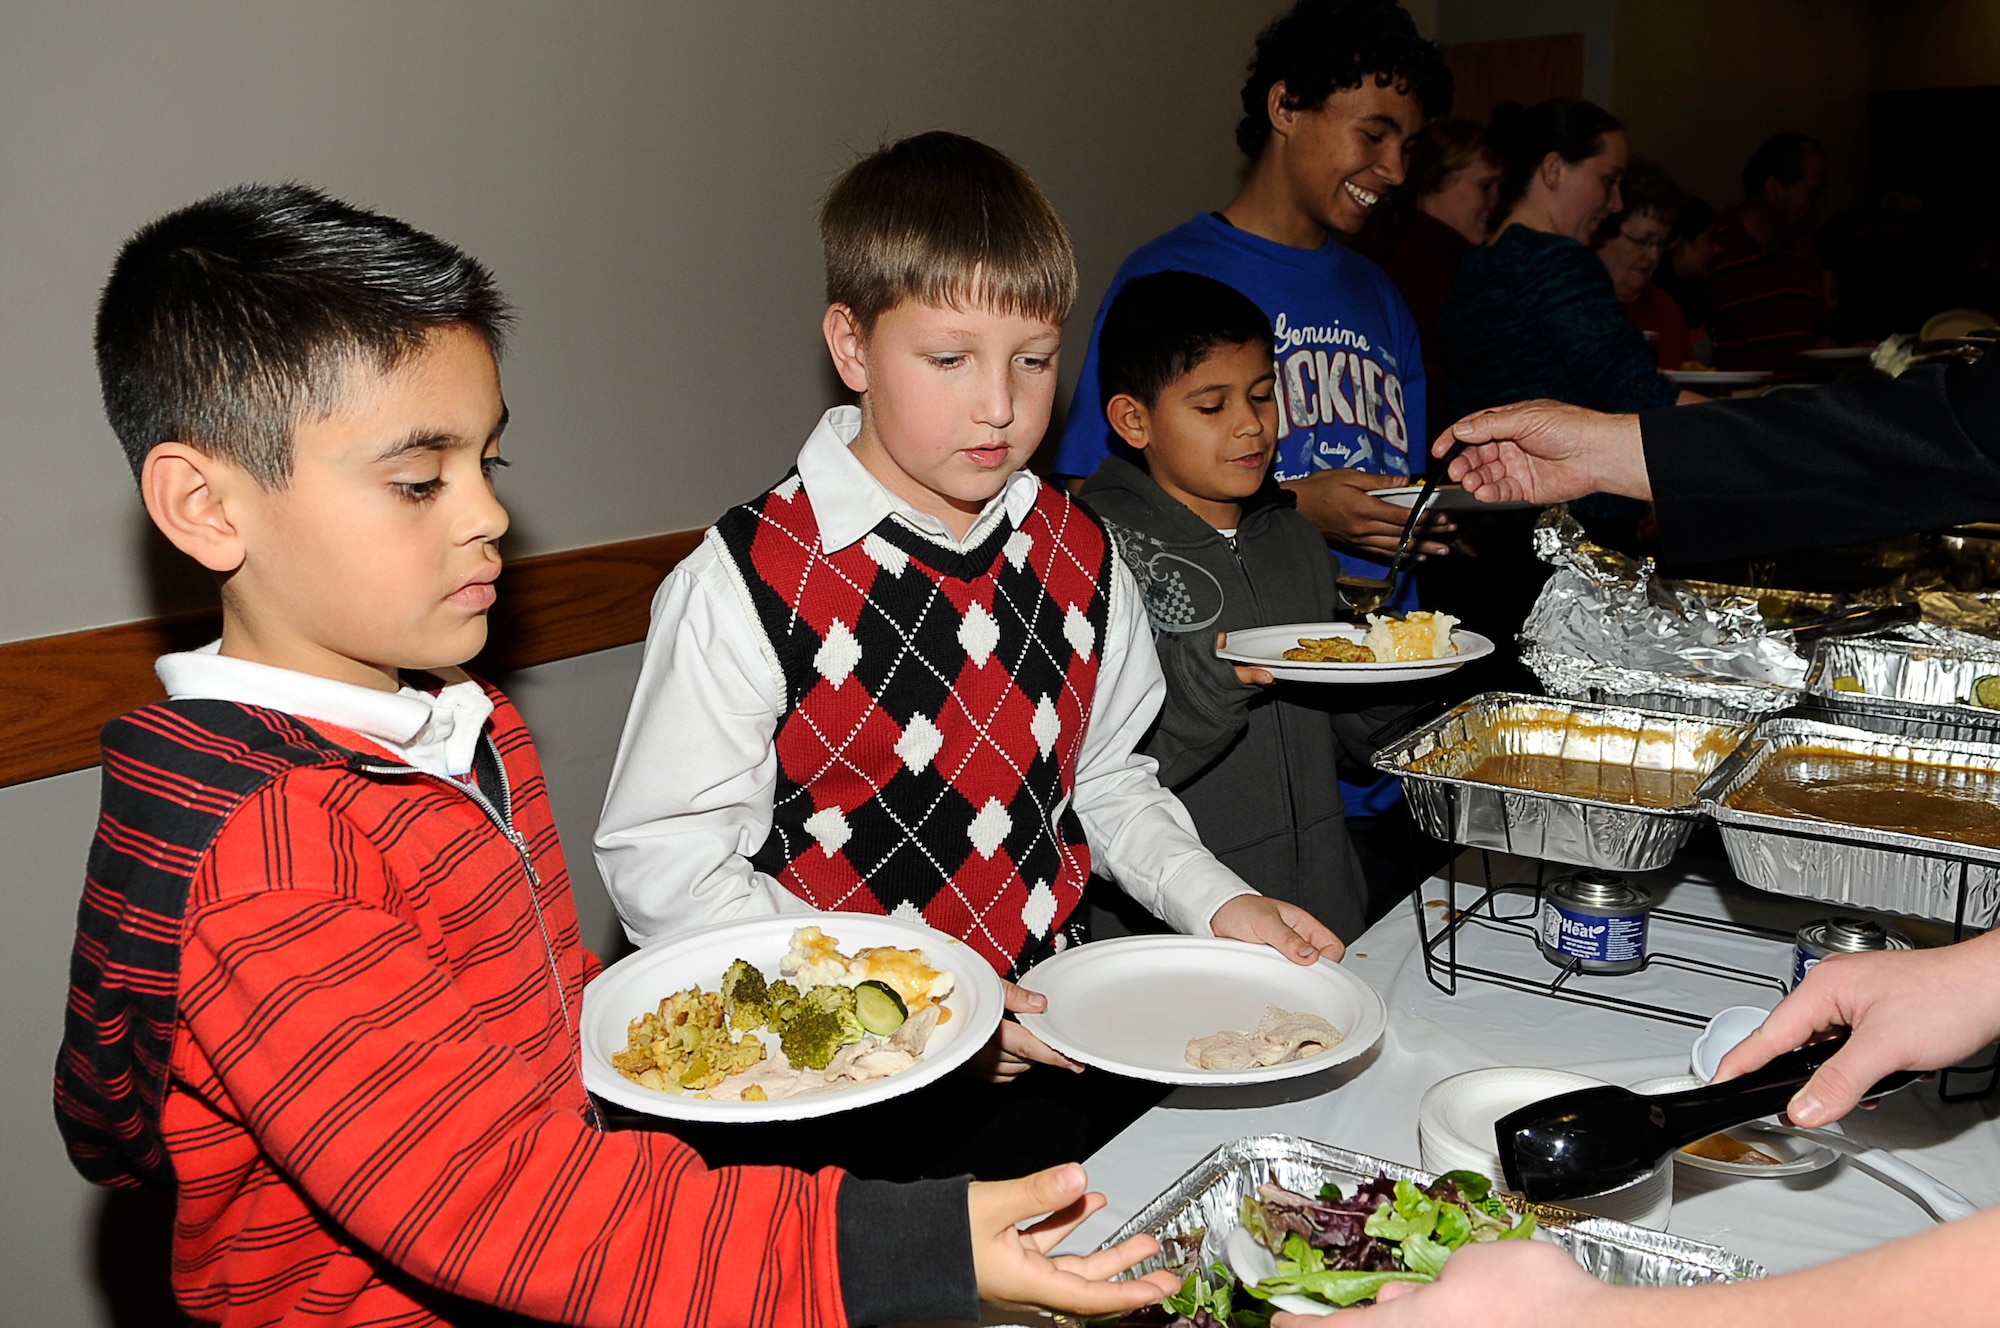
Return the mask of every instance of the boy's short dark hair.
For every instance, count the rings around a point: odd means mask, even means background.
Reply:
[[[857,161],[834,182],[823,200],[819,220],[826,267],[827,302],[849,306],[865,334],[880,315],[907,300],[956,309],[972,304],[1060,326],[1074,305],[1078,280],[1072,244],[1051,202],[1025,170],[1006,155],[969,137],[937,130],[904,139]]]
[[[1271,352],[1274,342],[1271,320],[1246,295],[1216,279],[1184,271],[1163,271],[1134,278],[1122,287],[1107,312],[1098,338],[1098,368],[1103,408],[1117,395],[1129,395],[1151,409],[1170,385],[1199,366],[1219,348],[1256,344]]]
[[[1453,78],[1437,46],[1419,36],[1412,17],[1391,0],[1302,0],[1260,33],[1241,96],[1244,115],[1236,130],[1237,145],[1253,160],[1261,155],[1272,133],[1267,100],[1272,86],[1284,82],[1286,106],[1309,111],[1323,107],[1333,92],[1360,88],[1366,76],[1417,98],[1427,118],[1449,113],[1453,96]]]
[[[356,363],[386,372],[421,351],[435,331],[456,325],[475,331],[497,355],[511,314],[488,270],[458,248],[398,220],[354,207],[301,184],[238,186],[176,211],[141,229],[120,249],[98,306],[95,347],[106,414],[136,474],[155,445],[175,440],[240,466],[268,488],[283,487],[292,473],[294,428],[305,413],[331,411]]]
[[[1743,168],[1741,182],[1745,199],[1752,199],[1761,194],[1765,180],[1775,178],[1784,187],[1798,182],[1804,174],[1807,157],[1814,155],[1825,155],[1825,149],[1817,139],[1798,131],[1784,131],[1769,137],[1755,150]]]

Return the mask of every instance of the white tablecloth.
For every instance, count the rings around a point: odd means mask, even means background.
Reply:
[[[1510,1065],[1560,1068],[1623,1084],[1654,1076],[1686,1073],[1695,1029],[1478,982],[1461,981],[1456,997],[1439,992],[1425,977],[1413,909],[1404,904],[1351,946],[1346,965],[1380,991],[1389,1009],[1387,1033],[1375,1053],[1329,1072],[1258,1089],[1180,1089],[1087,1161],[1093,1188],[1106,1193],[1109,1205],[1072,1236],[1065,1249],[1090,1249],[1216,1146],[1236,1138],[1267,1133],[1290,1133],[1391,1160],[1419,1164],[1417,1109],[1422,1093],[1437,1080],[1467,1069]],[[1912,1200],[1844,1161],[1817,1174],[1785,1179],[1733,1179],[1679,1166],[1669,1230],[1755,1259],[1775,1273],[1814,1264],[1926,1229],[1933,1219]],[[1849,1118],[1844,1127],[1858,1139],[1896,1151],[1984,1206],[2000,1202],[2000,1140],[1995,1099],[1946,1105],[1930,1084],[1920,1084]],[[1653,888],[1662,907],[1788,930],[1832,911],[1826,906],[1758,893],[1735,884],[1725,864],[1684,861],[1639,880]],[[1639,974],[1585,980],[1584,985],[1616,996],[1709,1013],[1732,1004],[1773,1006],[1780,991],[1657,963]],[[1777,981],[1790,973],[1790,944],[1677,926],[1656,917],[1652,948],[1757,970]],[[1469,927],[1461,940],[1461,959],[1548,979],[1555,974],[1524,937]],[[1495,856],[1496,869],[1522,879],[1532,866]],[[1435,879],[1417,894],[1421,901],[1442,900],[1446,887]],[[1461,877],[1461,907],[1476,894]]]

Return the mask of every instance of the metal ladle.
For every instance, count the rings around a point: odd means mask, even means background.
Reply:
[[[1397,587],[1401,570],[1413,550],[1416,533],[1425,513],[1435,497],[1437,487],[1447,477],[1450,464],[1468,445],[1467,440],[1457,440],[1443,457],[1427,468],[1426,476],[1403,529],[1397,549],[1383,578],[1339,577],[1335,589],[1341,608],[1357,616],[1372,613],[1388,601]]]

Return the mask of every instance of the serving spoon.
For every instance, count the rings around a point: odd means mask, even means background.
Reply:
[[[1667,1156],[1698,1139],[1781,1111],[1806,1080],[1847,1043],[1844,1030],[1833,1037],[1784,1054],[1740,1078],[1669,1094],[1647,1096],[1614,1085],[1584,1089],[1522,1107],[1495,1122],[1495,1138],[1508,1187],[1534,1202],[1557,1202],[1601,1193],[1629,1184],[1654,1171]],[[1916,1081],[1916,1073],[1897,1072],[1878,1082],[1867,1096],[1878,1096]]]
[[[1439,484],[1445,480],[1451,463],[1469,443],[1462,439],[1455,442],[1445,455],[1428,468],[1421,488],[1402,531],[1398,546],[1383,578],[1342,577],[1336,581],[1336,595],[1347,610],[1357,615],[1372,613],[1389,599],[1397,586],[1401,570],[1412,550],[1417,530],[1426,511],[1434,499]]]

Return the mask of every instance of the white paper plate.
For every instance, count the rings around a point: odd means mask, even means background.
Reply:
[[[1382,1036],[1387,1014],[1380,996],[1360,978],[1329,960],[1302,967],[1266,946],[1213,938],[1144,935],[1094,942],[1059,953],[1026,973],[1020,984],[1047,997],[1049,1007],[1039,1015],[1018,1015],[1020,1023],[1053,1048],[1080,1062],[1133,1078],[1171,1084],[1226,1085],[1261,1083],[1315,1073],[1362,1055]],[[1227,1029],[1250,1030],[1263,1018],[1267,1004],[1323,1017],[1344,1033],[1343,1041],[1320,1055],[1279,1065],[1236,1071],[1195,1069],[1184,1058],[1188,1041]]]
[[[1873,347],[1829,347],[1808,349],[1799,352],[1801,358],[1808,361],[1821,362],[1849,362],[1866,360],[1872,355]]]
[[[1604,1085],[1602,1081],[1568,1071],[1537,1067],[1498,1067],[1461,1072],[1435,1083],[1420,1100],[1418,1116],[1420,1156],[1424,1169],[1439,1172],[1462,1168],[1503,1180],[1494,1126],[1499,1119],[1520,1108],[1561,1094]],[[1646,1227],[1664,1229],[1671,1212],[1673,1162],[1671,1158],[1658,1169],[1625,1186],[1604,1193],[1566,1202],[1565,1207]]]
[[[1715,387],[1746,386],[1765,382],[1773,376],[1770,371],[1751,371],[1745,370],[1731,371],[1709,370],[1699,371],[1670,370],[1664,371],[1667,377],[1676,384],[1693,387]]]
[[[1501,511],[1538,509],[1544,505],[1527,501],[1483,502],[1470,494],[1459,484],[1439,484],[1427,511],[1452,512]],[[1369,496],[1406,510],[1413,508],[1421,492],[1421,483],[1405,486],[1367,491]]]
[[[1281,680],[1343,684],[1398,682],[1440,676],[1493,653],[1494,643],[1481,635],[1461,628],[1453,630],[1452,639],[1459,652],[1443,659],[1365,663],[1305,663],[1283,659],[1284,650],[1296,648],[1301,638],[1343,637],[1358,643],[1366,636],[1366,628],[1353,623],[1325,622],[1288,624],[1230,632],[1218,656],[1228,661],[1265,668]]]
[[[716,1122],[763,1122],[807,1119],[881,1102],[931,1083],[970,1058],[993,1035],[1003,1011],[1002,987],[992,968],[970,947],[928,926],[876,915],[827,913],[782,915],[721,924],[653,944],[612,965],[585,989],[581,1023],[584,1083],[592,1093],[635,1111],[675,1119]],[[696,984],[714,991],[731,961],[743,957],[775,982],[794,929],[816,924],[848,954],[870,945],[920,949],[930,964],[953,975],[957,988],[944,1004],[953,1016],[934,1031],[922,1061],[900,1074],[819,1094],[760,1102],[723,1101],[656,1092],[623,1077],[609,1059],[627,1045],[627,1023],[656,1007],[662,998]],[[775,1040],[766,1037],[766,1046],[776,1055]]]

